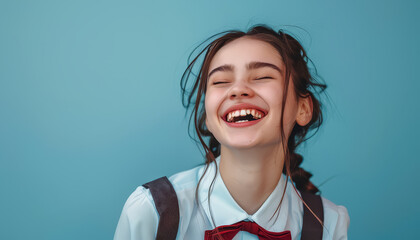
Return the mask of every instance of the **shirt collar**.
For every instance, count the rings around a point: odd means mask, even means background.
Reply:
[[[271,231],[278,231],[285,228],[288,210],[287,197],[287,191],[283,200],[283,201],[279,210],[279,216],[273,215],[279,205],[283,192],[286,180],[283,173],[276,187],[257,212],[252,215],[247,214],[236,202],[230,194],[223,181],[220,175],[219,167],[220,163],[220,156],[216,158],[217,168],[217,173],[213,187],[211,191],[210,186],[216,171],[216,167],[214,163],[210,163],[207,171],[202,181],[202,184],[199,189],[199,199],[208,218],[213,228],[223,225],[229,225],[244,220],[253,221],[265,229]],[[208,199],[208,195],[209,189],[211,192],[210,205]],[[213,217],[214,223],[213,225],[212,217]],[[282,218],[285,221],[281,221]]]

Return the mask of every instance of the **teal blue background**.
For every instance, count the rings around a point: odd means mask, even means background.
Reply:
[[[256,23],[265,23],[275,28],[286,28],[299,37],[327,84],[330,102],[326,104],[325,123],[317,135],[299,150],[305,157],[303,166],[314,174],[313,181],[320,185],[325,197],[348,208],[351,220],[349,231],[349,239],[414,239],[418,221],[420,196],[417,183],[419,166],[419,109],[418,105],[420,36],[418,28],[420,5],[418,1],[363,1],[283,1],[279,0],[251,1],[2,1],[0,8],[0,239],[112,239],[125,200],[137,186],[155,178],[191,168],[203,162],[200,152],[187,133],[187,125],[180,99],[179,79],[187,63],[187,57],[194,47],[212,34],[233,28],[244,30]]]

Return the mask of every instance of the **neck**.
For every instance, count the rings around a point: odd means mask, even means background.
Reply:
[[[282,173],[284,162],[284,154],[281,146],[275,146],[248,149],[233,149],[227,148],[222,145],[221,149],[220,172],[222,178],[227,188],[232,196],[241,208],[251,215],[255,213],[273,191],[279,182]]]

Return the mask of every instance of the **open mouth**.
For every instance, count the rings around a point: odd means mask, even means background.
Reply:
[[[230,123],[237,123],[254,121],[263,118],[266,114],[263,112],[257,109],[240,109],[229,112],[225,115],[224,120]]]

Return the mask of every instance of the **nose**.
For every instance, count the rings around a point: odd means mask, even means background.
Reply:
[[[254,91],[248,86],[244,83],[242,82],[238,82],[240,83],[235,83],[230,90],[229,95],[229,97],[230,99],[245,98],[253,97],[254,95]]]

